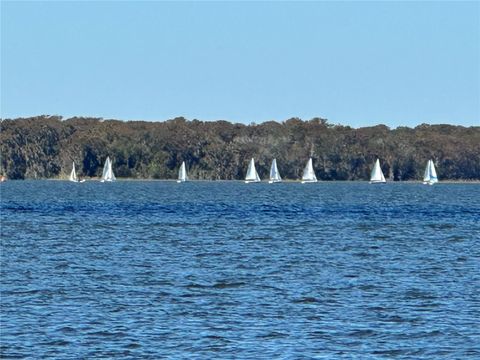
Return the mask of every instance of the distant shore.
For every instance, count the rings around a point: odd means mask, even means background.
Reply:
[[[146,178],[142,179],[138,178],[117,178],[115,182],[176,182],[178,179],[150,179]],[[480,180],[441,180],[435,185],[442,184],[480,184]],[[370,180],[318,180],[318,183],[368,183]],[[228,179],[213,180],[203,179],[191,179],[186,182],[244,182],[243,179],[228,180]],[[25,179],[19,180],[15,179],[14,181],[70,181],[66,178],[39,178],[37,179]],[[387,181],[388,184],[422,184],[423,180],[392,181]],[[81,178],[87,182],[100,182],[101,178]],[[296,180],[286,179],[281,182],[284,183],[301,183],[300,179]],[[259,183],[268,183],[268,179],[264,179]]]
[[[113,172],[118,176],[135,179],[177,179],[180,166],[184,162],[189,177],[205,179],[245,179],[248,166],[253,157],[256,170],[261,178],[267,179],[274,158],[282,178],[298,180],[310,158],[317,178],[329,181],[367,180],[377,159],[384,176],[401,181],[421,181],[430,159],[434,164],[441,179],[480,180],[480,166],[479,151],[480,127],[420,124],[414,128],[400,127],[393,130],[384,125],[359,128],[330,123],[321,117],[308,120],[291,118],[282,122],[267,122],[260,124],[236,124],[226,121],[207,122],[177,118],[162,122],[125,122],[95,118],[76,118],[64,119],[58,116],[39,116],[28,118],[6,120],[0,121],[0,173],[11,179],[64,177],[71,172],[73,163],[79,173],[93,179],[100,175],[107,159],[111,160]]]

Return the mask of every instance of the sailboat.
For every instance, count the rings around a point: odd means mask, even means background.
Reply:
[[[273,183],[281,182],[282,180],[278,170],[277,165],[276,159],[273,159],[272,164],[270,170],[270,178],[269,182],[270,184]]]
[[[309,158],[307,164],[304,169],[301,183],[317,182],[317,180],[313,167],[312,158]]]
[[[79,180],[79,178],[77,176],[75,168],[75,162],[73,162],[72,169],[71,173],[70,174],[69,181],[74,182],[85,182],[85,180]]]
[[[377,158],[373,169],[371,173],[370,182],[370,184],[381,183],[386,183],[386,181],[382,171],[380,165],[379,159]]]
[[[433,185],[434,184],[438,182],[436,171],[434,164],[432,160],[429,160],[426,167],[424,175],[423,184]]]
[[[245,183],[258,182],[260,182],[261,181],[257,172],[255,166],[254,158],[252,158],[249,164],[246,177],[245,179]]]
[[[179,174],[177,182],[178,183],[186,182],[188,179],[186,169],[185,162],[183,161],[179,170]]]
[[[109,157],[107,157],[103,170],[101,182],[111,182],[116,180],[116,178],[114,174],[112,169],[112,165],[111,161]]]

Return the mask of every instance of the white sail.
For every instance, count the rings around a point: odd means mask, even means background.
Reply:
[[[270,171],[270,178],[269,183],[281,182],[282,180],[278,170],[277,165],[276,159],[273,159]]]
[[[312,158],[310,158],[307,163],[307,164],[304,169],[302,179],[302,183],[311,182],[317,182],[317,180],[313,167]]]
[[[249,164],[246,177],[245,179],[245,183],[255,182],[259,182],[261,181],[257,172],[255,166],[254,158],[252,158]]]
[[[386,181],[382,171],[380,165],[379,159],[377,158],[373,169],[371,173],[370,183],[385,183]]]
[[[431,160],[429,160],[426,167],[424,174],[424,180],[423,178],[424,184],[426,184],[433,185],[433,184],[438,182],[438,180],[435,167],[433,161]]]
[[[184,182],[188,180],[186,169],[185,162],[183,161],[179,170],[179,174],[177,182],[179,183]]]
[[[76,174],[75,165],[74,161],[73,163],[72,170],[70,174],[69,181],[76,182],[78,182],[78,178]]]
[[[424,183],[427,183],[430,179],[430,164],[431,160],[428,160],[425,170],[424,174],[424,178],[423,179]]]
[[[107,157],[103,170],[102,177],[102,182],[108,182],[115,181],[116,179],[112,169],[112,165],[111,161],[109,157]]]
[[[430,161],[431,167],[430,174],[431,172],[430,182],[435,183],[439,182],[438,181],[438,179],[435,167],[433,161],[433,160]]]

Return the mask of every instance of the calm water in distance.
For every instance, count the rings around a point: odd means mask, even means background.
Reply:
[[[235,182],[203,182],[119,181],[115,183],[88,182],[81,184],[58,181],[9,181],[1,184],[1,358],[38,358],[89,359],[96,358],[275,359],[480,359],[480,185],[476,184],[396,184],[372,185],[357,182],[258,184]]]

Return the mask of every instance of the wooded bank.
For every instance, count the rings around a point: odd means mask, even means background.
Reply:
[[[185,160],[190,179],[244,179],[249,159],[255,157],[257,170],[261,178],[267,178],[272,159],[276,157],[280,173],[284,179],[299,179],[307,160],[311,155],[318,180],[368,180],[371,168],[376,158],[380,158],[383,171],[388,180],[420,180],[428,159],[434,160],[440,180],[480,180],[480,127],[467,127],[447,125],[420,125],[414,128],[402,127],[391,129],[383,125],[355,129],[347,126],[329,124],[325,119],[317,118],[307,121],[293,118],[280,123],[271,121],[256,125],[235,124],[225,121],[205,122],[181,118],[160,122],[103,120],[98,118],[71,118],[65,120],[57,116],[39,116],[29,118],[3,119],[0,124],[0,173],[11,179],[40,178],[52,178],[66,176],[71,170],[72,160],[77,164],[77,173],[81,176],[93,177],[100,176],[105,158],[110,155],[117,178],[176,179],[180,163]]]

